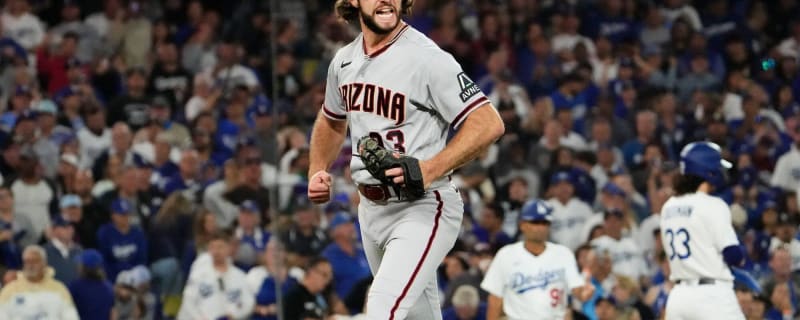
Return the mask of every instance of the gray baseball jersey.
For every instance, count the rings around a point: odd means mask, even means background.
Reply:
[[[464,72],[452,56],[439,48],[434,42],[412,27],[404,25],[397,35],[383,48],[369,55],[365,54],[362,35],[338,51],[329,67],[323,112],[327,117],[337,120],[349,120],[351,141],[354,148],[359,137],[369,135],[379,140],[386,147],[422,160],[431,158],[444,148],[449,127],[457,128],[469,114],[488,100],[478,87]],[[358,156],[351,159],[351,168],[354,181],[361,184],[373,184],[378,183],[365,169]]]
[[[395,37],[384,47],[369,55],[365,54],[362,35],[340,50],[330,65],[323,113],[333,120],[348,120],[352,145],[362,136],[369,135],[382,143],[386,147],[423,160],[431,158],[444,148],[449,127],[457,128],[472,111],[488,101],[475,84],[464,73],[454,59],[425,36],[407,25],[403,25]],[[359,218],[364,250],[374,277],[367,299],[367,319],[416,319],[435,320],[442,319],[436,282],[436,269],[455,242],[462,222],[463,204],[456,188],[445,178],[432,183],[424,197],[413,202],[391,201],[387,203],[376,203],[364,197],[359,204]],[[352,157],[351,166],[354,182],[361,184],[379,184],[366,170],[358,157]]]

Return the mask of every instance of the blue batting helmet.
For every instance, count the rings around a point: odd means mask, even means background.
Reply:
[[[551,205],[546,202],[542,200],[529,200],[523,207],[520,214],[519,220],[528,222],[545,221],[552,222],[552,215],[553,209]]]
[[[685,146],[680,153],[680,173],[697,176],[702,178],[713,185],[717,188],[723,187],[725,183],[725,171],[733,166],[731,163],[723,159],[722,160],[721,149],[717,144],[710,142],[694,142]]]

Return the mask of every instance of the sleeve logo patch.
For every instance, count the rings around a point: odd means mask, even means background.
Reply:
[[[465,102],[480,92],[480,90],[476,84],[463,72],[462,72],[457,75],[457,80],[458,80],[461,91],[459,95],[462,101]]]

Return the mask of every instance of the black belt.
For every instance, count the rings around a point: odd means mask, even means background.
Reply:
[[[698,280],[677,280],[676,283],[679,284],[688,284],[707,285],[711,285],[716,283],[717,282],[715,279],[707,278],[702,278]]]
[[[376,185],[359,185],[358,188],[359,192],[366,198],[373,201],[378,202],[384,202],[389,200],[393,195],[391,188],[385,185],[380,184]]]

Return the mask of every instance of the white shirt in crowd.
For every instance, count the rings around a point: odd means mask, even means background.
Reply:
[[[543,252],[537,256],[529,252],[524,246],[524,242],[520,241],[506,246],[500,249],[491,263],[481,284],[481,288],[491,294],[503,299],[503,311],[507,316],[509,320],[530,319],[563,319],[566,313],[567,305],[567,296],[573,289],[584,285],[584,280],[579,273],[577,263],[571,250],[564,246],[548,242]]]
[[[93,165],[96,159],[111,146],[111,131],[109,128],[105,128],[99,137],[86,128],[81,128],[76,134],[80,147],[80,163],[82,168],[92,168]]]
[[[7,12],[3,12],[2,17],[3,29],[6,35],[13,39],[26,49],[29,50],[35,49],[43,40],[45,35],[44,25],[38,17],[29,13],[25,13],[19,16],[14,16]]]
[[[213,319],[230,316],[236,319],[245,319],[249,317],[255,305],[255,293],[250,290],[245,273],[230,263],[226,272],[220,273],[214,269],[209,260],[205,263],[195,265],[191,272],[183,293],[183,301],[177,317],[178,320]]]
[[[796,146],[792,146],[791,150],[780,157],[777,162],[772,176],[771,185],[774,187],[779,187],[788,191],[794,191],[800,188],[800,152]]]
[[[647,275],[647,270],[645,260],[641,250],[632,238],[627,237],[623,237],[618,240],[606,235],[604,235],[591,241],[591,246],[600,252],[607,252],[612,260],[612,268],[615,273],[628,277],[634,280],[638,280],[642,276]]]
[[[572,198],[565,205],[553,198],[547,201],[554,209],[552,215],[553,219],[550,228],[550,237],[553,242],[563,245],[573,251],[587,241],[577,230],[582,230],[585,223],[593,214],[592,209],[584,202],[576,198]]]

